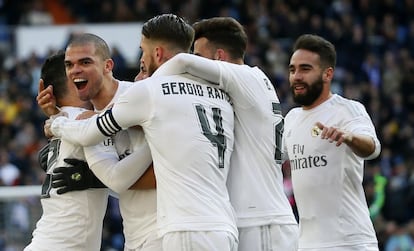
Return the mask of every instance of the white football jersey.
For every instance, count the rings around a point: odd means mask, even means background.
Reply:
[[[43,213],[36,225],[31,243],[27,246],[25,250],[40,250],[49,251],[61,250],[96,251],[100,250],[103,224],[103,220],[107,207],[108,189],[104,188],[94,189],[89,189],[81,191],[73,191],[60,195],[56,194],[56,189],[52,188],[50,176],[56,167],[69,166],[64,160],[66,158],[73,158],[85,160],[83,148],[69,143],[66,141],[55,138],[50,141],[47,172],[47,177],[42,187],[41,202]],[[86,110],[81,108],[71,107],[62,107],[62,111],[66,112],[71,120],[75,119],[77,115]],[[104,152],[111,148],[107,146],[108,139],[94,147],[99,151]]]
[[[123,221],[123,231],[125,239],[125,248],[130,249],[134,249],[140,246],[144,243],[151,232],[156,231],[156,193],[155,189],[141,190],[127,190],[138,178],[132,170],[128,170],[124,173],[114,170],[117,174],[116,179],[112,176],[104,175],[97,176],[112,189],[111,184],[118,183],[126,183],[125,189],[121,191],[118,195],[120,210]],[[145,140],[143,129],[131,128],[119,132],[113,136],[117,160],[122,159],[130,154],[135,150],[139,150],[141,146],[148,146]],[[119,81],[118,89],[108,106],[111,106],[119,97],[123,93],[134,83],[125,81]],[[88,147],[85,150],[89,161],[94,163],[106,157],[103,154]]]
[[[150,147],[157,181],[157,223],[160,235],[173,231],[228,231],[237,236],[236,218],[230,202],[226,183],[234,140],[233,131],[234,127],[233,112],[228,96],[225,92],[207,84],[203,80],[187,75],[151,78],[143,80],[129,88],[127,92],[121,96],[111,109],[106,112],[87,120],[79,121],[70,121],[65,118],[56,118],[51,125],[52,132],[57,135],[90,145],[95,143],[106,135],[111,135],[123,128],[127,128],[135,125],[141,125],[145,133],[145,137]]]
[[[297,223],[283,187],[283,175],[281,166],[282,148],[283,118],[280,103],[271,81],[267,77],[259,68],[246,65],[237,65],[220,61],[216,61],[220,68],[221,75],[219,84],[221,88],[228,92],[232,100],[235,113],[235,143],[227,185],[228,185],[231,201],[237,213],[239,227],[245,227],[272,224],[293,224]]]
[[[371,136],[376,141],[376,146],[380,147],[372,121],[361,103],[344,98],[335,94],[331,98],[315,108],[308,110],[297,108],[292,109],[285,117],[284,145],[290,162],[293,189],[298,209],[300,230],[299,248],[330,248],[338,246],[350,246],[360,244],[377,243],[376,235],[370,218],[362,184],[364,171],[364,159],[359,157],[345,144],[336,147],[334,142],[330,143],[329,140],[321,139],[320,132],[315,126],[316,121],[328,126],[334,126],[353,133]]]
[[[156,231],[156,189],[148,189],[146,190],[129,190],[119,193],[119,203],[121,215],[123,219],[123,223],[125,240],[125,247],[132,250],[140,246],[144,243],[151,232]],[[142,129],[131,128],[118,132],[115,136],[115,146],[121,159],[134,151],[135,148],[143,144],[147,145]],[[127,177],[133,175],[132,173],[127,173]]]
[[[279,99],[271,82],[265,74],[259,68],[235,64],[222,61],[206,59],[198,56],[187,54],[180,54],[161,66],[154,75],[162,75],[180,72],[187,72],[218,84],[220,88],[226,91],[232,100],[235,116],[235,138],[234,151],[231,158],[231,166],[227,183],[230,195],[231,202],[236,212],[238,220],[238,227],[260,226],[270,224],[297,224],[291,207],[284,191],[283,182],[283,175],[281,167],[283,122],[283,118]]]

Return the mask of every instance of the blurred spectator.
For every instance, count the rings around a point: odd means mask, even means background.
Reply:
[[[385,202],[385,190],[387,182],[387,178],[382,175],[380,169],[378,165],[373,165],[368,168],[367,166],[367,171],[365,174],[364,181],[363,183],[369,208],[370,217],[373,222],[381,215],[381,212]]]
[[[12,123],[16,118],[20,110],[18,104],[12,99],[14,98],[9,96],[7,92],[0,92],[0,124],[3,125],[11,125]]]
[[[118,48],[119,47],[113,46],[111,51],[112,53],[112,58],[114,62],[114,66],[113,73],[115,78],[120,79],[126,80],[127,66],[126,60]],[[138,60],[137,63],[138,65]]]
[[[27,60],[30,73],[31,80],[30,89],[30,95],[35,98],[37,96],[38,90],[38,82],[40,78],[41,66],[42,61],[43,63],[43,58],[39,58],[35,52],[32,52],[30,56]]]
[[[14,164],[10,163],[9,158],[9,154],[6,149],[2,148],[0,148],[0,186],[15,186],[20,184],[20,180],[21,176],[20,170]]]
[[[386,199],[384,211],[384,216],[387,220],[395,222],[397,224],[402,224],[407,223],[410,219],[410,215],[413,208],[410,208],[408,204],[407,194],[409,187],[409,175],[407,167],[405,162],[402,157],[398,156],[393,159],[393,175],[389,179],[388,186],[388,190],[386,195]]]
[[[24,11],[22,15],[19,23],[21,24],[28,25],[48,25],[53,24],[53,19],[52,15],[45,10],[45,7],[42,0],[31,0],[29,1],[24,1],[25,3],[24,8],[23,6]]]
[[[362,68],[364,72],[367,76],[370,84],[377,89],[381,87],[381,70],[380,63],[377,56],[373,53],[369,53],[365,58],[363,63],[362,64]]]
[[[388,233],[390,237],[389,238],[386,242],[384,251],[412,251],[414,246],[414,240],[407,230],[407,228],[403,226],[399,225],[392,221],[388,223],[387,228]]]

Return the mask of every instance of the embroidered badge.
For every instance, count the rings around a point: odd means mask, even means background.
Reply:
[[[311,133],[312,137],[316,137],[320,135],[322,131],[319,127],[315,125],[311,130]]]

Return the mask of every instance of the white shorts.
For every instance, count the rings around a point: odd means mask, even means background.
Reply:
[[[162,238],[158,237],[156,231],[153,231],[145,241],[142,245],[137,248],[133,249],[127,248],[125,247],[124,251],[162,251]]]
[[[290,224],[286,225],[271,224],[268,225],[252,227],[238,228],[239,232],[239,247],[238,251],[277,251],[281,250],[286,251],[298,251],[298,246],[299,230],[297,225]]]
[[[234,235],[229,232],[221,231],[179,231],[167,233],[163,237],[163,251],[237,251],[237,245],[238,247],[237,239]]]
[[[297,250],[299,251],[379,251],[378,245],[376,244],[360,244],[362,245],[343,246],[332,247],[326,248],[301,248]]]

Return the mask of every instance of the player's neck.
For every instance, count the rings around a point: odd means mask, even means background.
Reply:
[[[311,105],[307,106],[302,106],[303,110],[309,110],[316,107],[320,105],[332,97],[333,93],[329,91],[328,93],[324,94],[322,93]]]
[[[118,81],[116,79],[112,78],[109,82],[103,84],[101,89],[97,95],[93,98],[92,97],[91,102],[96,110],[100,111],[104,109],[109,105],[116,93],[119,85]]]
[[[241,57],[240,59],[236,59],[234,63],[236,64],[243,65],[244,63],[244,61]]]

